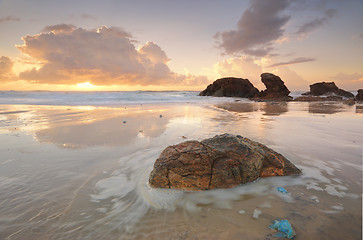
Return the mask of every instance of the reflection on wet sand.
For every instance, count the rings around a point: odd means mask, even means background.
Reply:
[[[262,115],[273,116],[277,116],[282,114],[288,112],[288,104],[285,102],[233,102],[229,103],[226,103],[217,105],[217,107],[226,110],[233,112],[242,113],[248,113],[258,111],[262,111],[265,113]]]
[[[344,111],[346,110],[343,105],[344,104],[338,103],[332,103],[314,102],[310,102],[309,105],[309,113],[326,114],[333,114]]]
[[[289,112],[289,108],[290,104],[294,104],[295,107],[298,106],[300,107],[299,111],[307,111],[314,114],[335,114],[335,113],[351,111],[351,106],[342,103],[334,102],[316,102],[302,103],[296,104],[296,102],[288,103],[290,102],[244,102],[241,101],[237,102],[232,102],[220,104],[216,105],[217,108],[223,109],[231,112],[242,113],[250,113],[260,111],[264,112],[263,115],[270,116],[278,116],[285,113]],[[356,104],[355,109],[355,113],[363,113],[363,105]],[[306,104],[308,104],[306,108],[302,107]]]
[[[356,105],[356,113],[361,114],[363,114],[363,105]]]
[[[134,142],[138,138],[153,138],[158,136],[163,133],[169,120],[165,117],[160,117],[156,114],[151,114],[147,112],[141,112],[139,113],[132,113],[125,116],[112,117],[104,119],[100,116],[89,123],[76,122],[72,122],[72,125],[60,126],[51,126],[35,133],[36,139],[40,142],[48,142],[62,146],[71,148],[89,146],[120,146]]]
[[[282,114],[288,112],[288,104],[285,102],[267,102],[262,105],[262,110],[265,112],[264,115],[271,116],[277,116]]]
[[[42,106],[0,106],[0,143],[0,210],[1,216],[0,239],[18,240],[27,239],[137,239],[241,239],[271,239],[273,232],[268,227],[275,218],[289,219],[297,234],[296,239],[361,239],[362,155],[362,114],[356,114],[357,108],[341,105],[342,112],[323,116],[309,113],[309,103],[268,103],[240,102],[232,104],[230,109],[212,106],[180,104],[121,108]],[[147,184],[148,176],[156,159],[165,147],[187,140],[199,140],[226,132],[241,135],[265,144],[282,154],[303,170],[303,175],[296,177],[268,178],[235,188],[201,192],[175,192],[158,189],[150,189]],[[275,190],[279,186],[285,187],[289,193],[285,195]],[[262,212],[258,218],[253,217],[256,209]]]
[[[257,105],[253,103],[239,102],[233,102],[229,103],[226,103],[217,105],[217,107],[222,109],[234,112],[238,112],[243,113],[253,112],[258,110],[258,106]]]
[[[162,109],[154,110],[140,107],[128,108],[113,108],[75,107],[37,107],[25,106],[26,110],[18,110],[4,109],[5,111],[0,112],[0,124],[9,131],[31,130],[34,134],[34,137],[37,141],[55,144],[63,148],[76,148],[90,146],[120,146],[132,143],[137,139],[148,139],[157,137],[164,132],[169,121],[168,114],[164,113],[168,110]]]

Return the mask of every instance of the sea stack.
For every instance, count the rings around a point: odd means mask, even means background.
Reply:
[[[357,94],[355,98],[357,100],[355,101],[363,102],[363,89],[359,89]]]
[[[293,98],[289,96],[290,92],[283,82],[280,77],[275,75],[271,73],[262,73],[261,76],[261,80],[264,84],[266,86],[266,90],[261,91],[261,92],[254,97],[254,99],[259,100],[268,100],[285,101],[289,101]]]
[[[256,95],[259,91],[258,89],[254,87],[252,83],[247,79],[240,78],[228,77],[229,78],[224,78],[218,79],[211,84],[207,86],[207,88],[203,91],[199,93],[199,96],[204,96],[225,97],[231,97],[250,98]]]
[[[354,98],[354,96],[353,94],[349,92],[344,90],[337,87],[334,82],[318,82],[320,83],[315,83],[309,86],[310,87],[310,91],[306,93],[302,94],[305,95],[319,96],[326,95],[335,95],[347,98]]]

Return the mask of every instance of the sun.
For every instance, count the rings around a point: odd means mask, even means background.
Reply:
[[[83,83],[78,83],[77,86],[79,88],[84,89],[82,90],[92,89],[96,87],[96,86],[92,84],[89,82],[85,82]]]

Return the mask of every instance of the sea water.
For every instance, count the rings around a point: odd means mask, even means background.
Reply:
[[[247,101],[246,99],[222,97],[198,96],[199,92],[195,91],[92,91],[88,92],[72,91],[0,91],[0,104],[19,104],[35,105],[78,106],[118,106],[123,105],[146,104],[184,103],[205,103],[230,102],[235,100],[242,101]],[[289,94],[294,98],[301,96],[304,91],[296,91]],[[351,92],[356,96],[357,92]]]
[[[211,102],[219,101],[222,99],[229,102],[230,98],[224,98],[202,97],[198,96],[199,92],[193,91],[117,91],[109,92],[105,91],[87,92],[82,92],[72,91],[68,92],[64,91],[0,91],[0,104],[17,104],[40,105],[56,105],[58,106],[63,105],[76,106],[74,105],[83,106],[118,106],[122,105],[145,104],[177,103],[183,103],[188,102],[192,103]]]

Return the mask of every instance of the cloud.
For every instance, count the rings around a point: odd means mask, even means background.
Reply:
[[[315,61],[315,58],[311,58],[299,57],[300,58],[295,58],[289,61],[285,62],[281,62],[275,63],[271,65],[267,66],[269,67],[273,67],[289,65],[300,63]]]
[[[255,63],[254,59],[246,57],[237,57],[233,58],[229,58],[215,64],[214,63],[213,70],[217,73],[218,77],[235,77],[246,78],[250,80],[254,85],[260,89],[262,89],[263,85],[260,80],[260,76],[263,71],[261,66]]]
[[[13,68],[14,62],[9,58],[5,56],[1,56],[3,57],[0,57],[0,81],[4,81],[3,82],[12,80],[16,80],[16,77],[13,72]]]
[[[85,14],[81,14],[81,18],[86,19],[94,20],[98,20],[98,18],[92,15],[84,13]]]
[[[8,73],[11,72],[13,65],[13,63],[11,59],[5,56],[2,56],[0,59],[0,75],[3,75]]]
[[[311,84],[301,76],[287,66],[280,68],[277,66],[272,69],[268,67],[273,59],[269,57],[260,58],[244,57],[233,57],[235,58],[230,58],[217,63],[213,66],[214,72],[216,72],[219,78],[224,77],[236,77],[247,78],[252,82],[254,86],[261,90],[265,89],[265,85],[261,81],[260,75],[264,72],[271,72],[281,77],[281,78],[285,83],[288,88],[292,91],[304,90],[308,90],[309,84]]]
[[[152,42],[147,42],[146,44],[142,45],[139,46],[138,51],[139,53],[143,55],[151,62],[156,63],[160,62],[165,64],[170,61],[166,54],[159,46]]]
[[[11,16],[5,16],[7,17],[0,18],[0,23],[4,22],[15,21],[20,21],[21,19],[17,17]]]
[[[363,81],[363,74],[357,73],[351,74],[347,74],[341,72],[334,76],[331,76],[331,79],[336,80],[353,81]]]
[[[244,52],[245,54],[253,56],[260,57],[266,56],[269,52],[273,50],[273,48],[271,47],[265,47],[267,48],[253,49],[245,49]]]
[[[42,63],[42,68],[34,68],[19,74],[19,78],[25,80],[35,83],[62,84],[74,84],[82,82],[90,82],[95,85],[173,85],[194,84],[203,82],[207,82],[207,78],[190,75],[178,74],[170,70],[167,64],[170,60],[162,49],[156,44],[152,42],[148,42],[136,48],[134,45],[135,41],[131,38],[131,34],[119,28],[114,28],[103,27],[93,30],[88,30],[65,24],[44,27],[44,33],[22,37],[24,44],[16,46],[21,52]]]
[[[317,29],[327,22],[327,21],[335,16],[336,16],[337,10],[333,9],[330,9],[326,10],[323,17],[312,20],[300,26],[296,32],[296,34],[300,37],[304,37],[306,36],[313,31]]]
[[[299,74],[288,67],[285,67],[281,68],[276,68],[270,72],[274,74],[279,76],[284,82],[290,91],[308,91],[309,89],[310,82],[306,80],[300,75]]]
[[[330,79],[334,81],[338,86],[348,90],[352,90],[361,89],[363,88],[363,75],[362,73],[358,73],[348,74],[340,72],[334,76],[330,76]]]
[[[283,28],[290,18],[288,15],[281,15],[283,11],[287,9],[290,4],[290,0],[277,0],[271,1],[259,0],[255,0],[250,2],[250,7],[244,12],[237,24],[237,30],[218,32],[214,37],[221,41],[217,44],[228,54],[243,53],[260,56],[265,55],[272,50],[271,44],[276,40],[282,36],[284,32]]]
[[[42,32],[56,32],[60,33],[61,32],[68,33],[74,31],[76,28],[76,26],[69,24],[60,24],[56,25],[50,25],[43,28]]]
[[[363,38],[363,33],[361,34],[357,33],[359,34],[355,34],[350,37],[353,39],[357,39],[362,40]]]

